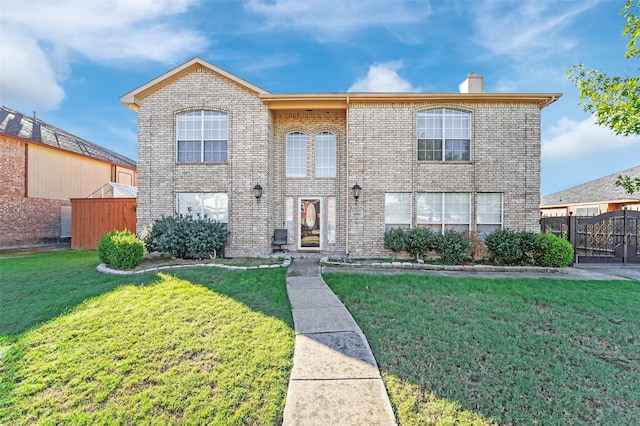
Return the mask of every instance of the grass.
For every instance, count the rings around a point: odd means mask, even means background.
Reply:
[[[281,422],[292,361],[294,341],[293,323],[285,285],[285,269],[276,269],[237,272],[209,268],[173,271],[169,274],[146,274],[134,277],[101,275],[94,270],[99,261],[94,251],[66,251],[22,258],[0,259],[0,305],[4,307],[0,320],[0,424],[277,424]]]
[[[507,279],[497,280],[409,275],[375,275],[330,273],[324,278],[349,309],[367,337],[378,362],[399,421],[403,425],[426,424],[585,424],[633,425],[640,417],[640,285],[636,282],[606,282],[535,279]]]

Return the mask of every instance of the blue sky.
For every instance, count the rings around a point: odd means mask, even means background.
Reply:
[[[542,169],[541,188],[542,196],[640,164],[640,137],[620,138],[607,129],[596,126],[593,118],[578,106],[578,92],[565,75],[571,65],[580,63],[616,75],[638,75],[638,62],[624,58],[627,40],[622,34],[624,19],[618,14],[625,1],[464,0],[450,1],[353,0],[47,0],[0,0],[0,103],[29,115],[34,111],[44,121],[137,160],[137,115],[119,103],[119,97],[196,55],[272,93],[306,93],[360,91],[394,91],[455,92],[470,71],[485,77],[485,92],[563,92],[563,97],[542,112]]]

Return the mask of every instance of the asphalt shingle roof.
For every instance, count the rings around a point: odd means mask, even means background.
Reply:
[[[636,200],[640,199],[638,194],[629,195],[624,188],[614,186],[619,175],[627,175],[640,178],[640,165],[632,168],[594,180],[545,196],[541,197],[541,207],[559,205],[563,205],[604,202],[609,202],[619,200]]]
[[[33,117],[29,117],[19,112],[4,106],[0,106],[0,132],[47,145],[88,156],[93,158],[128,167],[136,168],[136,161],[72,134],[49,124],[39,119]]]

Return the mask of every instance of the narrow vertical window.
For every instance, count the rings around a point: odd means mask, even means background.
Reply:
[[[294,232],[295,228],[294,217],[294,201],[293,197],[287,197],[285,201],[285,226],[287,230],[287,243],[293,243],[294,239]]]
[[[327,197],[327,208],[326,231],[326,239],[327,243],[334,244],[336,241],[336,197]]]
[[[306,177],[306,135],[300,132],[292,132],[287,135],[286,142],[286,177]]]
[[[502,229],[503,215],[503,193],[477,193],[477,215],[476,219],[477,225],[477,232],[483,238],[490,233],[496,230]]]
[[[316,177],[335,177],[336,173],[336,141],[335,134],[328,132],[323,132],[316,135],[315,141],[316,143],[315,173]]]
[[[395,228],[410,229],[411,225],[411,193],[385,193],[385,231]]]

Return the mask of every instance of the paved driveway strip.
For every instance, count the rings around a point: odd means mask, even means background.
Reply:
[[[376,362],[366,338],[349,312],[322,279],[318,259],[295,259],[289,268],[287,279],[287,289],[292,308],[296,337],[293,368],[288,391],[284,415],[284,425],[396,425],[396,420]]]

